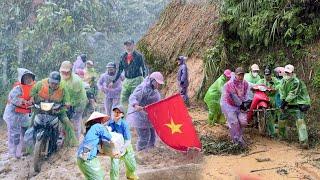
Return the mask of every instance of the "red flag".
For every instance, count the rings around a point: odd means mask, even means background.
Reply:
[[[186,151],[190,148],[196,148],[201,150],[201,144],[194,127],[192,123],[192,120],[188,113],[188,111],[180,94],[177,94],[162,100],[156,103],[146,106],[145,109],[148,114],[149,119],[156,131],[161,140],[166,144],[176,150],[182,151]]]

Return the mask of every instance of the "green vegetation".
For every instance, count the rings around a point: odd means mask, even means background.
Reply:
[[[1,98],[0,113],[4,108],[7,95],[14,81],[16,81],[16,67],[24,67],[29,69],[36,73],[38,79],[45,77],[53,70],[58,70],[61,62],[65,60],[69,60],[73,62],[79,54],[83,52],[88,54],[89,59],[94,61],[98,70],[103,71],[106,64],[111,61],[118,61],[121,54],[124,40],[131,39],[137,41],[146,32],[150,25],[158,16],[166,4],[168,0],[132,0],[128,1],[116,0],[111,1],[101,0],[52,0],[48,1],[38,0],[25,0],[23,1],[13,0],[0,1],[1,10],[0,15],[0,41],[1,77],[0,88]]]
[[[221,38],[211,50],[210,48],[205,56],[206,72],[206,77],[211,77],[217,75],[219,62],[228,60],[226,63],[232,66],[241,65],[246,66],[254,60],[258,61],[259,64],[275,66],[282,65],[289,63],[293,63],[298,60],[303,60],[309,53],[305,48],[306,45],[313,42],[318,38],[320,30],[320,2],[316,0],[293,0],[295,1],[279,0],[224,0],[221,6],[220,18],[221,32]],[[319,80],[316,75],[315,84]]]

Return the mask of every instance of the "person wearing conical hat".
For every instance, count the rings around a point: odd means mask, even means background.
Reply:
[[[105,179],[105,174],[97,157],[99,143],[103,140],[105,140],[113,142],[112,138],[110,134],[103,124],[107,122],[110,117],[107,115],[97,112],[93,112],[85,123],[86,131],[83,140],[78,149],[77,154],[77,164],[80,170],[84,175],[86,179],[90,179],[101,180]]]

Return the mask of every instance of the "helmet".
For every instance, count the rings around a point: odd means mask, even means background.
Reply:
[[[86,62],[87,57],[86,54],[81,54],[80,56],[83,62]]]
[[[251,67],[251,70],[254,71],[259,71],[260,70],[258,65],[257,64],[253,64]]]
[[[271,70],[268,68],[267,67],[264,71],[264,75],[267,75],[265,76],[270,75],[271,75]]]
[[[93,61],[90,60],[86,62],[86,65],[90,65],[93,66],[94,65]]]
[[[290,64],[289,64],[285,66],[284,71],[290,73],[292,73],[294,70],[294,66]]]
[[[109,62],[106,67],[109,68],[116,68],[116,64],[113,62]]]
[[[55,71],[54,71],[50,73],[49,78],[49,83],[54,83],[59,84],[61,80],[61,77],[59,72]]]
[[[154,72],[148,77],[155,80],[156,80],[156,82],[160,84],[164,84],[164,79],[163,75],[159,72]]]
[[[231,78],[231,73],[232,73],[230,69],[226,69],[224,72],[224,74],[227,78]]]
[[[285,70],[284,67],[277,67],[277,69],[276,67],[274,71],[279,75],[277,76],[283,77],[285,73],[284,70]]]
[[[69,61],[63,61],[60,67],[60,71],[68,72],[71,71],[72,67],[72,63]]]
[[[184,61],[188,58],[187,57],[183,56],[178,56],[178,58],[176,58],[180,61]]]

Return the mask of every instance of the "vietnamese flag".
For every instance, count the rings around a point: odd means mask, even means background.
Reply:
[[[194,127],[192,123],[192,120],[188,113],[188,111],[180,94],[177,94],[162,100],[156,103],[149,105],[145,107],[149,119],[156,131],[161,140],[166,144],[176,150],[182,151],[186,152],[189,148],[195,148],[201,151],[201,144]]]

